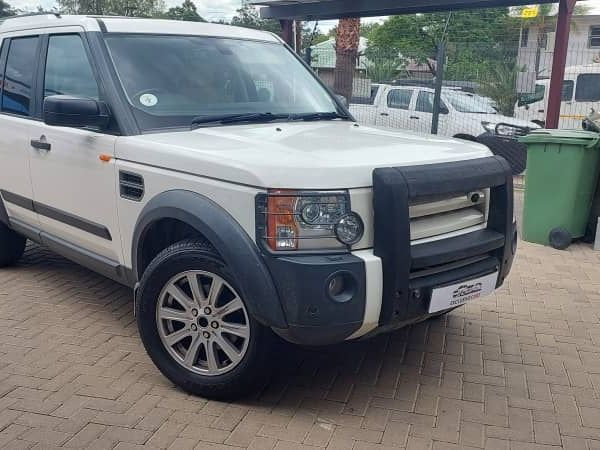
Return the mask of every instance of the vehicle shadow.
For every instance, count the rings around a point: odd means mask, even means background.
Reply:
[[[265,388],[248,398],[236,401],[237,405],[285,415],[299,409],[309,411],[334,423],[349,423],[364,415],[369,404],[410,410],[414,409],[419,384],[443,386],[442,373],[443,362],[452,360],[458,363],[461,357],[459,347],[447,344],[446,334],[450,333],[459,336],[464,333],[465,323],[461,313],[454,314],[366,340],[342,343],[338,345],[312,348],[295,346],[277,339],[275,345],[269,350],[274,371]],[[160,374],[146,355],[138,335],[133,310],[132,294],[130,290],[69,261],[36,244],[29,244],[25,254],[18,266],[0,275],[23,280],[27,299],[57,310],[64,318],[62,326],[84,335],[84,325],[106,336],[101,354],[97,348],[91,349],[87,354],[113,360],[119,363],[132,362],[139,366],[135,371],[147,373],[139,376],[139,382],[150,383],[177,396],[182,394]],[[5,301],[15,294],[0,290],[0,302]],[[460,384],[453,383],[457,390],[455,395],[460,395]],[[85,363],[94,365],[96,360],[90,357]],[[60,353],[60,345],[55,349]]]

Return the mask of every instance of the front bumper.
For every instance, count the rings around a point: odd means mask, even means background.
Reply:
[[[310,345],[325,345],[384,332],[427,319],[433,288],[454,284],[498,271],[497,287],[501,286],[510,271],[516,249],[516,225],[513,220],[513,199],[512,176],[508,163],[499,156],[468,161],[398,168],[375,169],[373,177],[375,239],[373,249],[344,255],[290,256],[263,255],[278,291],[288,325],[285,329],[273,329],[283,338],[294,343]],[[491,196],[487,228],[454,237],[411,246],[410,233],[409,204],[415,200],[435,196],[472,191],[489,187]],[[341,301],[330,296],[327,290],[331,278],[342,273],[353,287]]]

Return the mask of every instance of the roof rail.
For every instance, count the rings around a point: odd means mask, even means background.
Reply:
[[[53,15],[57,18],[61,18],[61,14],[59,12],[51,11],[42,11],[40,12],[36,12],[21,14],[10,16],[5,17],[4,20],[16,19],[20,18],[36,16]]]

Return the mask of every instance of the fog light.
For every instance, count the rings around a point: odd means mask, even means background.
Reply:
[[[344,277],[341,275],[337,275],[330,280],[328,286],[328,292],[331,297],[335,297],[339,295],[344,291],[345,287]]]
[[[357,286],[356,278],[349,272],[345,271],[341,271],[333,274],[327,279],[325,286],[327,296],[332,300],[339,303],[344,303],[352,300],[356,292]]]
[[[359,215],[355,213],[351,213],[340,218],[335,227],[335,233],[338,240],[347,245],[353,245],[361,240],[364,232],[364,225]]]

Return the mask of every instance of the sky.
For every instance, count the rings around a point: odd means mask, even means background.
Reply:
[[[193,0],[197,7],[199,14],[207,20],[230,20],[241,5],[241,0]],[[39,6],[49,10],[56,6],[56,0],[5,0],[13,7],[25,10],[35,10]],[[600,14],[600,0],[587,0],[578,2],[591,8],[591,13]],[[331,29],[338,21],[324,21],[319,24],[321,31],[325,33]],[[183,0],[164,0],[168,7],[182,3]],[[370,18],[362,20],[365,22],[383,21],[383,18]]]

